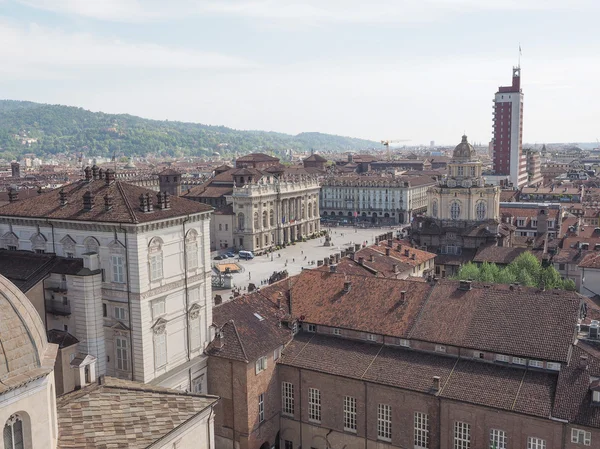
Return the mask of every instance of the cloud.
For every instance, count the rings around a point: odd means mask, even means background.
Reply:
[[[136,43],[113,39],[100,38],[88,33],[68,33],[58,29],[44,27],[34,23],[24,26],[14,24],[0,18],[0,60],[5,61],[0,66],[0,75],[10,75],[27,74],[35,76],[35,71],[44,71],[51,75],[56,75],[62,69],[95,69],[110,70],[116,68],[159,69],[181,70],[194,69],[238,69],[255,67],[256,65],[242,58],[211,52],[206,52],[147,43]]]
[[[563,0],[372,0],[368,2],[360,0],[170,0],[68,0],[14,0],[31,7],[63,14],[68,14],[103,20],[123,22],[158,21],[207,15],[247,17],[275,21],[316,23],[325,22],[358,23],[418,23],[444,19],[450,14],[459,14],[467,12],[504,10],[515,11],[585,8],[599,8],[594,0],[571,0],[567,3]]]

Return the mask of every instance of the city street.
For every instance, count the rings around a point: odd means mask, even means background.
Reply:
[[[267,282],[273,272],[287,270],[290,276],[298,274],[304,269],[317,268],[317,261],[339,252],[353,244],[367,242],[370,246],[374,241],[375,237],[391,230],[396,231],[400,229],[399,227],[364,228],[342,227],[330,228],[331,241],[332,245],[328,247],[324,247],[325,237],[304,242],[298,242],[283,249],[266,255],[258,256],[251,260],[237,260],[237,257],[220,261],[212,260],[212,265],[234,261],[243,268],[241,272],[232,274],[234,288],[247,289],[249,283],[254,283],[257,287],[261,287],[261,281]],[[220,294],[224,302],[230,299],[232,289],[219,289],[213,288],[213,297]],[[213,252],[211,256],[213,259],[217,252]]]

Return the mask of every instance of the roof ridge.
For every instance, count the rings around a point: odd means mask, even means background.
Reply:
[[[436,283],[435,285],[431,286],[431,287],[428,294],[426,299],[425,300],[421,305],[419,312],[417,316],[414,320],[409,331],[408,332],[408,339],[412,338],[412,334],[421,318],[421,317],[426,306],[431,297],[433,292],[438,284]]]
[[[137,224],[139,222],[136,215],[133,210],[124,191],[124,190],[120,181],[116,181],[115,183],[123,199],[125,205],[133,221],[133,223]]]
[[[237,328],[233,319],[232,319],[228,322],[232,324],[237,338],[243,353],[244,357],[247,363],[249,361],[245,348],[237,330]]]

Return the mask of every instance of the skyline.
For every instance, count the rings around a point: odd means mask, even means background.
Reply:
[[[287,133],[320,132],[369,139],[411,139],[406,145],[427,144],[432,140],[441,145],[456,144],[464,131],[471,141],[488,143],[492,133],[492,101],[498,86],[511,84],[511,68],[518,63],[519,43],[524,51],[521,61],[524,97],[524,141],[528,143],[561,142],[594,142],[598,136],[592,112],[600,90],[595,81],[600,74],[600,63],[586,56],[600,52],[600,40],[594,33],[594,12],[600,12],[600,6],[589,0],[571,1],[566,9],[561,1],[479,2],[473,0],[377,1],[366,7],[358,1],[300,2],[257,0],[191,2],[187,0],[170,1],[168,7],[158,1],[0,0],[0,57],[9,62],[0,67],[0,98],[69,105],[110,113],[128,113],[146,118],[175,120]]]

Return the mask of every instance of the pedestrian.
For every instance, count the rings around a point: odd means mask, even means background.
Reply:
[[[249,272],[249,281],[251,278],[251,272]]]

